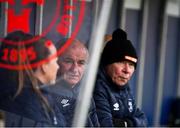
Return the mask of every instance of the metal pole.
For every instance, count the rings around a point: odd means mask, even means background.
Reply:
[[[35,29],[36,27],[35,34],[37,35],[41,35],[42,33],[42,28],[43,16],[43,12],[44,6],[42,5],[38,6],[36,8],[37,11],[36,14],[36,25]]]
[[[69,22],[69,26],[68,37],[71,37],[72,31],[72,19],[70,17]],[[73,16],[73,10],[71,9],[69,9],[69,16]],[[70,6],[73,7],[73,0],[70,0]]]
[[[78,103],[77,103],[74,120],[73,121],[73,127],[83,127],[85,123],[88,112],[89,107],[92,96],[93,89],[95,81],[97,71],[100,57],[101,49],[103,45],[104,42],[103,41],[105,32],[108,25],[108,21],[110,14],[112,3],[114,1],[110,0],[104,0],[103,2],[102,9],[100,13],[99,19],[97,23],[93,28],[92,35],[90,42],[90,57],[89,64],[87,69],[87,73],[86,73],[84,78],[82,82],[82,86],[83,85],[80,91],[79,99],[80,99]]]
[[[160,55],[159,60],[160,58],[158,73],[158,78],[157,87],[156,98],[157,96],[155,105],[154,120],[154,126],[158,126],[160,125],[159,121],[160,123],[160,119],[162,104],[163,88],[164,83],[164,79],[165,63],[166,51],[167,37],[168,21],[168,15],[166,13],[167,7],[167,3],[165,3],[165,10],[163,18],[163,24],[162,29],[161,44],[160,51]]]
[[[6,26],[5,22],[6,18],[4,17],[6,17],[5,8],[5,3],[1,3],[0,6],[1,6],[0,11],[0,31],[1,29],[0,34],[0,38],[3,38],[5,35],[5,27],[6,29],[5,25]],[[1,42],[0,44],[1,46]],[[7,2],[6,1],[6,3],[7,3]],[[7,12],[7,11],[6,10],[6,12]]]
[[[124,30],[125,30],[126,20],[126,13],[125,2],[126,1],[122,0],[122,4],[123,2],[121,13],[122,11],[121,18],[121,22],[120,27]]]
[[[94,5],[93,10],[93,15],[94,13],[93,20],[93,24],[97,24],[98,19],[99,15],[99,13],[98,13],[100,9],[99,10],[100,5],[99,7],[100,3],[100,1],[98,0],[94,0],[96,1],[92,1],[94,2],[93,5]]]
[[[178,62],[179,66],[177,67],[179,68],[178,71],[178,77],[177,90],[177,97],[180,97],[180,51],[178,55],[179,55],[178,58],[179,56]],[[180,0],[178,6],[179,4],[179,17],[177,18],[180,18]]]
[[[149,6],[149,0],[145,0],[143,6],[143,16],[141,36],[140,52],[140,57],[139,66],[140,64],[139,68],[137,80],[137,105],[140,109],[142,106],[142,101],[143,93],[144,77],[145,61],[146,51],[145,53],[146,49],[146,43],[147,35],[148,21],[148,17],[149,9],[148,4]]]
[[[177,73],[178,77],[177,90],[177,97],[180,97],[180,66],[178,66],[178,75]],[[180,51],[178,55],[179,59],[178,60],[178,64],[180,64]]]
[[[8,10],[9,4],[8,6],[8,2],[5,2],[5,10],[4,9],[5,15],[5,22],[4,20],[5,24],[4,31],[4,36],[8,35],[7,34],[8,20],[8,11],[5,11]]]

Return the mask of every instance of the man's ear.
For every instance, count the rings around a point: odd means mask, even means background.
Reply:
[[[46,64],[42,64],[41,67],[42,73],[46,73],[48,69],[48,65],[45,63]]]

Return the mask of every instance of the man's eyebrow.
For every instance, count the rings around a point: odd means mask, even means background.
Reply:
[[[78,62],[82,62],[85,63],[87,61],[83,59],[82,60],[78,60]]]
[[[68,57],[63,57],[62,60],[74,60],[72,58]]]

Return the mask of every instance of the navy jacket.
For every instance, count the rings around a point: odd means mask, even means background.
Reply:
[[[146,126],[147,124],[147,120],[144,114],[140,109],[136,108],[135,102],[133,97],[130,91],[129,85],[126,85],[120,88],[112,82],[110,78],[106,75],[103,68],[101,68],[98,74],[94,92],[94,98],[96,106],[97,112],[98,117],[100,125],[101,126],[105,127],[105,126],[109,127],[116,126],[129,126]],[[124,123],[124,125],[121,124]]]
[[[75,85],[73,88],[72,88],[64,82],[62,81],[61,81],[55,85],[51,89],[50,87],[51,93],[55,93],[54,94],[53,96],[56,101],[56,105],[57,104],[60,111],[60,113],[62,113],[64,117],[63,121],[64,120],[65,121],[64,123],[66,127],[71,127],[73,122],[73,118],[75,113],[75,109],[78,95],[79,94],[80,84]],[[95,127],[99,126],[98,118],[97,117],[95,105],[93,100],[92,100],[88,115],[86,123],[87,128],[88,127]]]
[[[0,109],[6,112],[6,116],[5,125],[9,127],[24,127],[29,126],[27,127],[42,126],[58,126],[59,124],[63,125],[63,121],[60,120],[62,115],[59,114],[57,115],[53,112],[56,109],[58,109],[52,101],[53,101],[50,94],[45,91],[43,91],[43,94],[47,99],[53,111],[50,112],[44,107],[43,106],[40,99],[30,86],[26,86],[18,96],[14,98],[14,95],[16,91],[16,86],[11,83],[9,83],[6,81],[5,83],[1,83],[0,86],[0,92],[1,90],[0,97]]]

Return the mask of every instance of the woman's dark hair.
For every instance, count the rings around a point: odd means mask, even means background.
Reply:
[[[50,54],[47,44],[46,44],[49,40],[43,37],[36,37],[30,34],[22,32],[23,31],[17,31],[10,33],[2,40],[0,48],[0,63],[17,67],[20,65],[22,66],[22,69],[17,69],[1,68],[1,71],[3,71],[3,76],[9,84],[15,85],[17,85],[13,87],[15,93],[14,96],[15,97],[21,93],[22,89],[26,86],[32,85],[32,89],[33,89],[35,93],[37,93],[40,98],[46,106],[50,109],[49,105],[46,99],[42,94],[41,90],[38,87],[38,81],[36,77],[34,76],[34,72],[37,68],[36,66],[32,68],[32,64],[37,63],[47,58]],[[3,54],[7,54],[6,56]],[[39,66],[41,65],[36,65]]]

